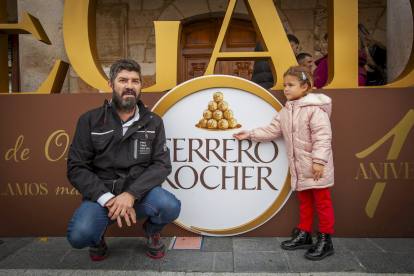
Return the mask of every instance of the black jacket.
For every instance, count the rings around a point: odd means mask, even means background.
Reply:
[[[138,121],[134,122],[122,137],[122,122],[114,105],[105,100],[104,106],[87,112],[79,118],[73,140],[68,153],[68,165],[67,176],[71,184],[82,194],[83,198],[96,202],[104,193],[111,192],[116,195],[126,191],[134,195],[139,202],[151,189],[162,184],[171,170],[170,152],[166,145],[165,131],[162,119],[147,109],[140,100],[138,104],[140,116]]]
[[[253,72],[252,76],[251,81],[261,86],[266,89],[271,89],[274,85],[274,80],[270,65],[268,61],[266,60],[259,60],[254,62]],[[254,50],[254,52],[262,52],[264,51],[260,41],[259,41],[256,46]]]

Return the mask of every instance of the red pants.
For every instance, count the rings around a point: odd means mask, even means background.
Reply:
[[[334,231],[334,217],[331,197],[330,195],[329,188],[323,188],[321,189],[312,189],[300,191],[298,193],[299,198],[300,202],[299,209],[300,207],[300,220],[299,224],[297,228],[307,232],[313,232],[313,224],[315,209],[315,205],[318,214],[319,220],[319,232],[327,234],[332,234]]]

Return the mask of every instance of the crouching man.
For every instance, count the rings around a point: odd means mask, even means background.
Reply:
[[[67,238],[72,247],[81,249],[89,246],[90,260],[97,261],[106,258],[109,253],[104,237],[107,226],[117,223],[122,228],[122,218],[128,226],[140,219],[146,219],[142,227],[142,233],[147,239],[147,255],[152,258],[165,257],[166,249],[159,232],[179,216],[181,203],[174,195],[160,187],[171,170],[170,153],[167,147],[164,126],[161,118],[146,108],[140,99],[142,83],[141,69],[138,63],[132,60],[124,59],[114,63],[111,68],[108,84],[113,92],[112,102],[105,101],[103,106],[86,112],[79,118],[73,140],[69,150],[67,176],[70,182],[83,196],[82,203],[75,213],[67,229]]]

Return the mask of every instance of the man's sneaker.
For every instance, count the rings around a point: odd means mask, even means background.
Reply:
[[[91,246],[89,250],[90,258],[90,260],[95,261],[99,261],[104,259],[109,255],[109,251],[103,236],[102,236],[99,244],[95,246]]]
[[[166,252],[165,246],[163,242],[163,237],[161,237],[160,233],[154,233],[156,234],[148,233],[145,228],[146,221],[145,221],[142,228],[142,233],[145,238],[147,238],[147,255],[151,258],[156,259],[161,258],[165,256]]]

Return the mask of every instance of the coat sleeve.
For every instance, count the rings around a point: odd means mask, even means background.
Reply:
[[[310,122],[311,137],[313,144],[312,155],[312,159],[314,163],[318,163],[324,165],[326,165],[329,159],[331,152],[331,145],[332,135],[331,126],[328,114],[318,107],[314,107],[314,111],[311,117]]]
[[[153,144],[151,165],[138,177],[133,182],[125,191],[130,193],[135,196],[138,202],[150,191],[155,187],[160,185],[166,180],[167,176],[171,173],[172,169],[170,157],[170,151],[166,145],[166,141],[164,125],[161,119],[161,122],[157,130],[157,133]]]
[[[76,188],[82,195],[85,198],[95,202],[104,194],[110,191],[104,184],[100,178],[94,173],[93,161],[95,157],[94,151],[90,137],[90,128],[89,117],[83,114],[78,121],[74,137],[71,145],[69,149],[67,164],[67,177],[72,186]]]
[[[280,121],[280,113],[278,113],[272,120],[272,121],[269,126],[264,127],[260,127],[252,130],[251,133],[251,139],[255,141],[260,142],[270,141],[282,136],[282,131]]]

